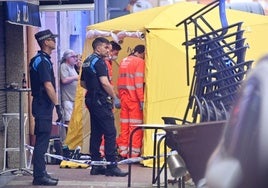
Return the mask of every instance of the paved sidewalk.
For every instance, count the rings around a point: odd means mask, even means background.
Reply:
[[[101,175],[93,176],[89,174],[90,170],[89,168],[87,169],[75,168],[77,169],[67,168],[60,168],[59,165],[47,165],[47,170],[51,175],[53,177],[59,178],[59,182],[57,186],[59,188],[77,188],[81,187],[94,188],[113,187],[116,188],[127,187],[128,177],[108,177]],[[146,188],[157,187],[156,185],[152,185],[152,168],[145,167],[139,164],[132,165],[131,187],[136,188]],[[49,187],[47,186],[32,186],[32,176],[26,174],[22,175],[14,175],[6,173],[0,176],[0,187],[7,188],[20,188],[43,187]],[[127,165],[120,165],[120,168],[125,171],[129,170]],[[175,185],[169,184],[168,187],[172,188],[179,187],[176,183]],[[194,186],[188,185],[186,184],[185,188],[194,188]],[[174,179],[169,177],[168,179]],[[163,180],[160,181],[163,183]],[[160,178],[163,179],[163,177]]]

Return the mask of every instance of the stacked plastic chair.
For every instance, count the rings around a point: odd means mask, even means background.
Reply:
[[[193,58],[195,62],[194,70],[189,97],[189,100],[182,123],[187,123],[187,118],[189,118],[189,111],[192,111],[190,123],[224,120],[227,120],[229,112],[236,97],[238,90],[248,71],[251,67],[253,61],[246,61],[245,56],[248,46],[245,42],[245,38],[243,38],[242,22],[237,23],[230,25],[226,24],[226,18],[221,18],[225,24],[222,23],[222,28],[215,30],[206,20],[206,14],[208,14],[210,10],[220,5],[220,1],[215,1],[195,13],[178,24],[176,26],[184,25],[186,40],[184,44],[186,48],[186,61],[189,65],[189,48],[193,48],[195,51],[195,55]],[[194,27],[195,37],[189,40],[188,28],[191,28]]]

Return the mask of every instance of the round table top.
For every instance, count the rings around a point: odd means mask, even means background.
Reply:
[[[156,128],[154,129],[159,128],[164,128],[168,126],[173,126],[175,125],[165,124],[137,124],[133,125],[130,126],[132,126],[146,128]]]

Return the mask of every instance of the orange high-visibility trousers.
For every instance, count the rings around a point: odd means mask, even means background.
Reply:
[[[136,101],[135,102],[130,100],[129,100],[127,95],[124,95],[120,96],[121,101],[120,122],[120,129],[121,127],[119,138],[118,136],[117,142],[120,156],[125,158],[129,156],[128,150],[129,142],[129,137],[132,131],[132,130],[136,127],[132,125],[138,124],[142,124],[143,122],[143,112],[141,108],[140,107],[140,103]],[[134,133],[132,143],[132,152],[131,157],[136,157],[140,155],[141,151],[143,135],[143,130],[139,130]]]

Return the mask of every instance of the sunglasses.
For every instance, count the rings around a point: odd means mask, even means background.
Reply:
[[[56,39],[54,38],[48,38],[47,40],[51,41],[56,42]]]
[[[78,56],[77,55],[73,55],[68,57],[74,58],[78,58]]]

